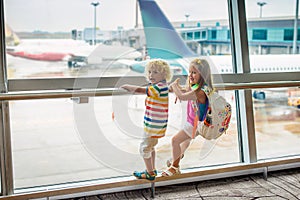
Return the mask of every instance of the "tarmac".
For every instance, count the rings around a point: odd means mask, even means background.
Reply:
[[[151,198],[151,189],[146,189],[98,195],[94,196],[89,196],[70,199],[71,200],[99,200],[128,199],[132,200],[143,199],[168,200],[170,199],[175,200],[179,200],[183,199],[190,200],[196,199],[207,200],[251,200],[255,199],[264,200],[296,200],[300,199],[300,168],[268,173],[268,177],[266,181],[261,174],[258,174],[228,178],[211,180],[191,183],[158,187],[155,190],[155,196]]]

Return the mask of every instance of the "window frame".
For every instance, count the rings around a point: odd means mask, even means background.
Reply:
[[[286,158],[262,163],[257,160],[253,114],[251,89],[255,88],[278,87],[285,84],[288,86],[300,86],[299,82],[300,72],[272,73],[251,73],[250,69],[248,43],[247,28],[247,19],[245,15],[245,2],[237,0],[228,0],[228,4],[230,25],[230,34],[232,49],[234,72],[233,74],[221,74],[222,81],[216,83],[225,88],[240,89],[236,94],[240,112],[237,114],[240,128],[238,135],[240,143],[241,161],[238,165],[230,166],[217,167],[213,169],[206,169],[204,171],[193,171],[178,179],[165,181],[161,180],[160,185],[176,184],[178,183],[209,179],[213,177],[222,177],[224,173],[228,172],[228,176],[243,174],[262,172],[267,166],[274,166],[274,169],[280,165],[284,165],[288,167],[295,167],[300,161],[300,157]],[[0,17],[1,21],[0,46],[1,59],[0,64],[2,66],[0,70],[1,102],[0,106],[1,110],[0,148],[1,156],[1,187],[2,195],[16,195],[13,186],[13,170],[11,142],[11,138],[9,126],[9,108],[8,101],[12,98],[16,98],[17,93],[21,91],[29,94],[33,91],[38,91],[42,90],[45,96],[41,98],[50,98],[51,91],[62,90],[62,93],[72,95],[69,90],[76,90],[75,94],[88,89],[99,90],[99,96],[102,89],[110,89],[118,81],[119,77],[72,78],[22,79],[7,79],[6,68],[4,26],[4,0],[0,0],[0,6],[1,12]],[[48,195],[59,195],[87,191],[104,190],[113,187],[110,191],[126,190],[149,187],[148,183],[142,184],[136,181],[130,181],[126,179],[122,179],[120,185],[115,182],[109,184],[101,183],[97,183],[91,186],[78,186],[74,185],[64,189],[49,191],[43,191],[32,194],[27,194],[26,197],[36,198]],[[129,83],[140,83],[144,81],[144,77],[131,77],[127,79]],[[122,187],[122,183],[128,183],[128,187]],[[76,81],[78,89],[74,87]]]

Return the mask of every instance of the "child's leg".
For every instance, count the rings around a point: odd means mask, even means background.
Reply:
[[[175,167],[179,167],[179,163],[182,155],[188,147],[190,143],[191,138],[182,130],[181,129],[172,139],[172,146],[173,160],[173,164],[171,164]]]
[[[182,155],[184,152],[188,147],[190,143],[191,139],[183,130],[180,130],[172,139],[172,148],[173,160],[172,164],[167,170],[162,173],[162,176],[170,176],[181,173],[179,169],[179,164],[182,157]]]
[[[190,140],[185,140],[187,141],[182,142],[180,146],[181,148],[181,160],[184,156],[184,154],[187,149],[188,148],[190,144]],[[169,167],[172,165],[173,161],[172,157],[171,159],[167,160],[166,165],[167,163],[168,168]]]
[[[152,151],[151,155],[152,161],[152,167],[154,171],[156,169],[155,164],[156,155],[156,151],[154,151],[156,150]]]
[[[187,140],[183,142],[182,142],[180,146],[181,147],[181,151],[182,155],[184,154],[188,147],[189,147],[190,143],[191,140]]]
[[[158,139],[156,138],[144,138],[144,139],[140,146],[140,152],[144,160],[144,161],[146,168],[146,173],[145,171],[139,172],[136,171],[132,174],[138,178],[143,179],[154,180],[156,175],[157,175],[156,171],[154,171],[155,169],[155,157],[156,153],[155,152],[155,148],[154,148],[158,142]],[[149,176],[150,174],[150,178]]]
[[[150,158],[144,158],[144,160],[147,172],[151,175],[156,175],[154,171],[155,169],[155,155],[156,155],[155,151],[156,150],[152,151],[151,156]]]

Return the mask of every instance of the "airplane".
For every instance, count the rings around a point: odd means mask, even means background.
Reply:
[[[6,53],[12,56],[30,59],[34,60],[47,61],[65,61],[74,55],[72,53],[65,50],[63,52],[62,50],[58,51],[54,48],[53,42],[49,42],[52,40],[48,40],[45,43],[40,40],[29,40],[25,42],[24,41],[24,40],[21,41],[17,34],[14,32],[8,24],[5,24],[5,33],[6,37],[5,37],[7,49],[6,47]]]
[[[9,49],[8,48],[7,53],[13,56],[26,58],[28,59],[46,61],[66,61],[70,59],[73,55],[74,54],[69,53],[65,53],[47,52],[32,52],[20,51],[16,51]]]
[[[116,58],[122,57],[124,59],[133,60],[133,59],[141,56],[141,53],[135,49],[131,47],[123,46],[106,45],[101,43],[96,45],[91,45],[86,42],[82,40],[64,39],[20,39],[12,30],[7,24],[6,27],[6,53],[9,55],[22,58],[39,61],[56,62],[61,62],[59,61],[67,62],[69,68],[76,67],[81,67],[87,65],[100,65],[104,66]]]
[[[196,57],[206,58],[211,65],[212,69],[211,70],[213,74],[218,74],[233,73],[232,59],[232,55],[217,55],[201,56],[193,52],[187,45],[172,25],[163,12],[154,0],[138,0],[143,22],[145,36],[146,36],[146,57],[150,57],[150,59],[160,58],[168,61],[175,74],[187,75],[189,62]],[[251,55],[249,56],[251,67],[251,71],[255,73],[274,72],[280,72],[299,71],[300,67],[299,62],[300,58],[299,54],[295,55],[288,54],[284,55]],[[143,73],[147,60],[143,61],[127,61],[123,59],[118,61],[127,64],[134,71],[141,73]],[[285,60],[289,60],[288,64]]]

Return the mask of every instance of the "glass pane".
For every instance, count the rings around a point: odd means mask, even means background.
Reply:
[[[283,72],[287,72],[300,71],[299,61],[300,57],[299,53],[300,51],[299,45],[300,37],[300,21],[295,17],[296,13],[296,0],[278,1],[256,1],[246,0],[247,27],[248,31],[248,40],[250,56],[250,69],[252,73]],[[294,37],[295,33],[297,37]]]
[[[130,176],[134,170],[141,170],[145,168],[142,158],[139,153],[139,147],[143,130],[144,103],[145,95],[124,95],[120,96],[89,98],[89,102],[79,104],[70,99],[14,101],[10,103],[11,127],[13,146],[13,159],[15,188],[22,188],[99,179],[123,176]],[[233,93],[228,92],[223,95],[232,103],[233,109],[232,120],[229,131],[215,141],[205,140],[200,136],[195,139],[186,153],[181,165],[182,169],[240,162],[234,103]],[[159,171],[166,170],[166,160],[171,157],[171,137],[182,128],[185,117],[185,103],[174,104],[175,96],[170,94],[170,107],[169,122],[166,136],[160,139],[157,147],[156,166]]]
[[[140,61],[149,58],[160,58],[169,60],[175,74],[186,74],[188,66],[185,62],[168,57],[175,52],[175,58],[195,57],[202,55],[226,55],[231,54],[231,46],[230,37],[228,37],[229,27],[227,0],[218,0],[218,10],[215,6],[215,2],[185,0],[184,4],[179,0],[170,2],[160,0],[156,1],[165,16],[150,16],[151,21],[159,25],[156,31],[152,32],[142,24],[142,14],[139,10],[139,18],[135,20],[136,6],[136,1],[106,1],[95,4],[81,0],[74,1],[68,0],[55,0],[50,2],[44,1],[28,0],[25,5],[21,0],[5,0],[7,60],[9,78],[78,77],[76,76],[95,77],[110,75],[120,76],[125,75],[140,75],[144,68],[144,62]],[[156,51],[167,51],[169,54],[153,54],[151,50],[153,46]],[[193,50],[191,52],[182,54],[176,52],[181,52],[185,48]],[[172,23],[174,30],[167,29],[168,22]],[[146,6],[151,12],[158,9],[150,6]],[[174,32],[180,37],[173,39]],[[145,37],[145,31],[149,35],[152,39]],[[222,71],[231,71],[231,64],[228,69]]]
[[[298,145],[300,141],[300,92],[299,88],[271,88],[254,92],[253,91],[255,124],[258,159],[262,159],[295,155],[300,155],[300,146]]]

